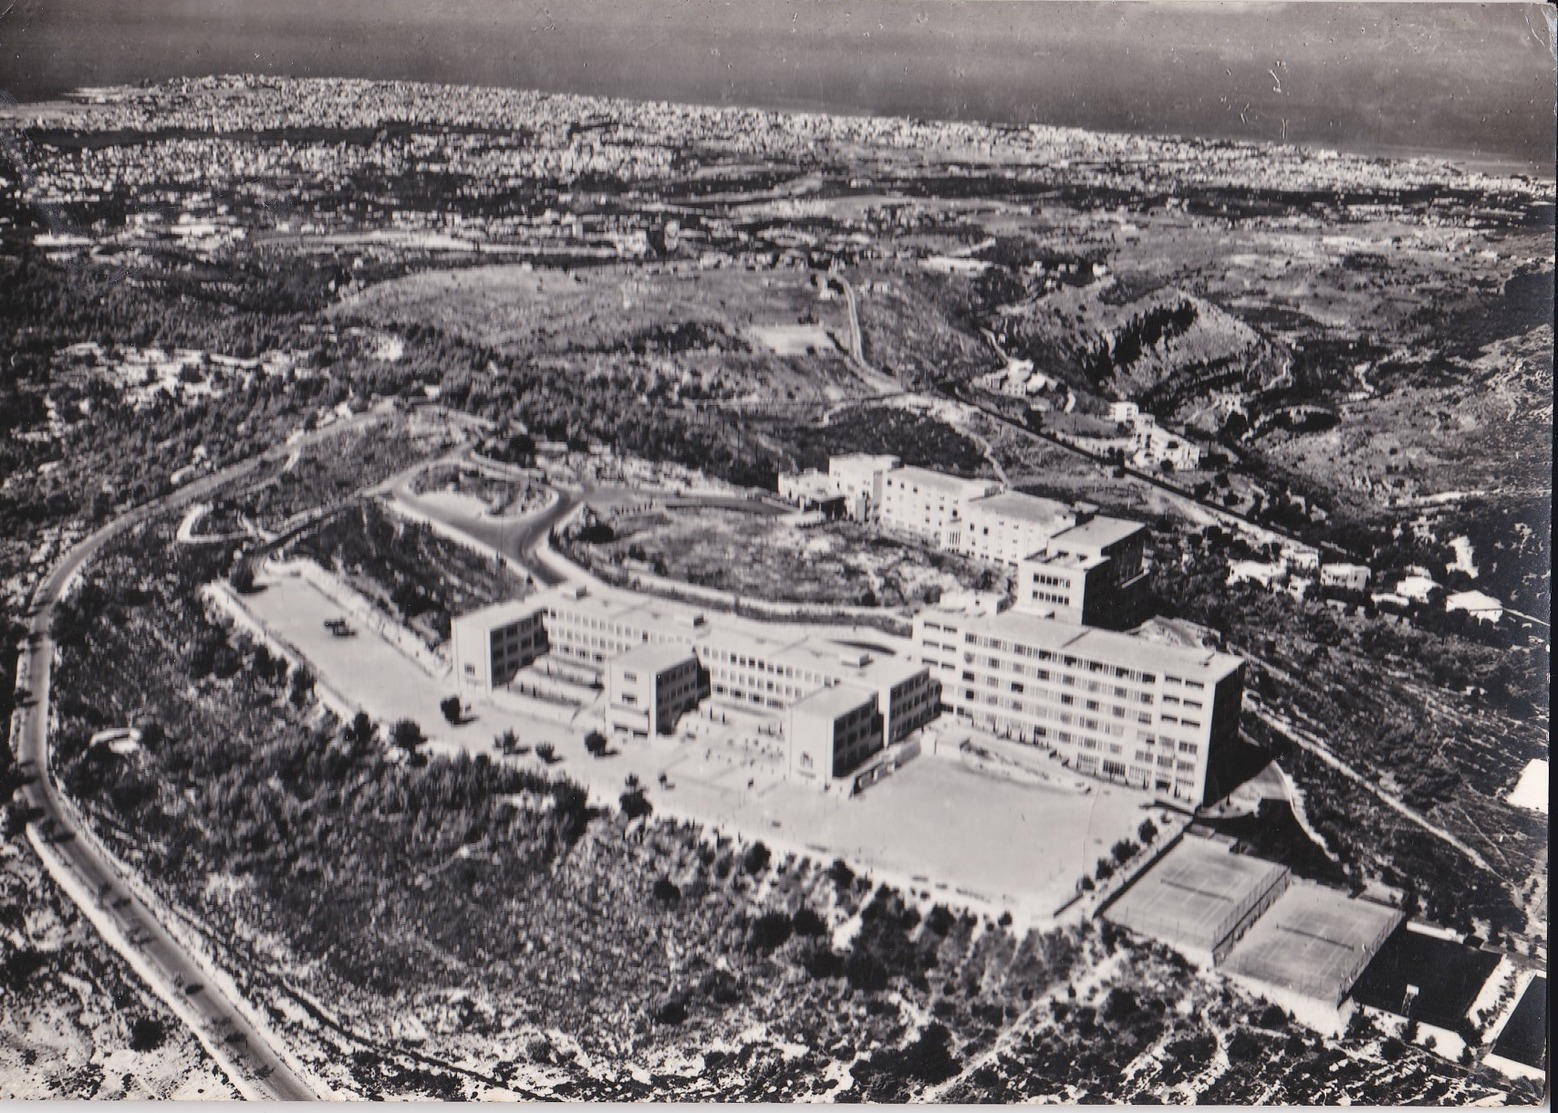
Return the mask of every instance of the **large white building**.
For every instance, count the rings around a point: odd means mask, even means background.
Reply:
[[[520,669],[531,663],[548,650],[547,634],[540,613],[529,601],[512,601],[497,604],[455,619],[450,626],[455,675],[459,682],[490,690],[508,683]]]
[[[710,619],[695,609],[661,601],[592,592],[573,585],[548,591],[519,603],[505,603],[460,616],[453,623],[461,681],[490,690],[510,681],[520,665],[505,631],[515,627],[539,634],[543,651],[604,677],[607,694],[607,721],[611,728],[638,735],[669,731],[677,717],[706,697],[720,705],[765,714],[781,713],[826,690],[845,686],[875,707],[876,729],[870,746],[861,751],[859,716],[845,715],[847,722],[821,725],[820,710],[834,707],[838,700],[818,701],[794,723],[787,742],[829,758],[816,769],[850,767],[884,747],[901,741],[937,716],[940,709],[940,684],[920,662],[776,627],[769,630],[719,614]],[[844,746],[842,759],[829,748],[836,742]]]
[[[932,609],[915,617],[914,637],[922,662],[941,680],[943,707],[993,733],[1044,747],[1081,773],[1119,781],[1197,806],[1207,801],[1215,754],[1236,735],[1242,696],[1242,660],[1213,650],[1180,647],[1014,611],[982,617]]]
[[[954,551],[958,549],[966,505],[974,500],[997,493],[1001,488],[1000,482],[992,479],[964,479],[917,467],[901,467],[886,472],[882,478],[882,493],[878,519],[883,526],[920,537],[940,547]]]
[[[1055,535],[1074,526],[1088,515],[1060,502],[1019,492],[1002,492],[971,500],[963,509],[962,526],[957,532],[955,550],[962,555],[1013,566],[1032,554],[1044,550]]]
[[[867,521],[875,518],[882,504],[884,476],[901,465],[897,456],[854,453],[830,457],[828,475],[838,491],[846,499],[846,513],[858,520]]]

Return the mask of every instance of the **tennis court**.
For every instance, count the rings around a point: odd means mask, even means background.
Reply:
[[[1338,891],[1304,881],[1291,885],[1230,952],[1224,969],[1228,973],[1334,1005],[1341,1001],[1402,919],[1400,910],[1349,897]]]
[[[1164,942],[1185,953],[1215,961],[1220,960],[1237,934],[1281,892],[1289,877],[1286,868],[1272,861],[1232,854],[1224,841],[1188,835],[1119,897],[1105,913],[1107,920]]]

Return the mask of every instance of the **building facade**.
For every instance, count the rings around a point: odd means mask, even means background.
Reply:
[[[875,520],[882,504],[884,479],[887,473],[899,467],[901,462],[897,456],[855,453],[830,457],[828,473],[838,491],[845,498],[847,515],[861,521]]]
[[[821,690],[789,707],[786,716],[786,732],[789,754],[789,774],[791,779],[821,787],[843,778],[883,748],[883,718],[874,693],[851,685],[839,685]]]
[[[1014,608],[1032,613],[1049,614],[1065,622],[1118,628],[1134,620],[1138,593],[1145,581],[1147,529],[1143,524],[1099,515],[1054,535],[1045,549],[1018,562]]]
[[[1064,503],[1019,492],[1003,492],[972,500],[965,505],[955,550],[962,555],[1014,567],[1027,556],[1046,549],[1052,537],[1076,525],[1082,516]]]
[[[645,644],[613,658],[606,669],[607,722],[610,729],[639,737],[671,733],[681,715],[695,708],[708,693],[706,676],[696,656],[685,646],[673,644]]]
[[[1115,632],[1099,630],[1014,611],[982,618],[933,609],[916,616],[913,636],[922,661],[941,680],[943,707],[993,733],[1049,749],[1078,772],[1124,783],[1194,805],[1205,803],[1214,758],[1236,735],[1242,696],[1242,661],[1217,651],[1169,646]]]
[[[547,631],[544,622],[544,609],[531,600],[501,603],[456,617],[451,624],[451,640],[456,678],[460,681],[489,691],[509,682],[517,672],[548,651]]]
[[[916,467],[901,467],[883,474],[881,503],[878,519],[884,526],[919,537],[942,548],[957,551],[959,546],[965,508],[970,501],[999,492],[1000,484],[995,480],[963,479]]]

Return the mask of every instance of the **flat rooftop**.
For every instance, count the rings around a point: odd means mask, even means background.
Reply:
[[[832,719],[857,709],[868,702],[874,705],[875,697],[874,692],[849,684],[841,684],[821,689],[791,705],[795,713],[810,714]]]
[[[641,669],[652,672],[659,672],[665,669],[680,665],[695,658],[691,645],[673,643],[647,643],[629,650],[612,659],[611,664]]]
[[[599,594],[565,586],[538,594],[531,601],[534,605],[585,614],[603,621],[641,626],[648,629],[690,640],[706,628],[705,614],[700,610],[646,597],[625,597],[614,594]]]
[[[850,453],[830,456],[829,461],[830,468],[836,464],[848,466],[868,466],[880,470],[889,470],[897,467],[901,461],[897,456],[886,454]]]
[[[1071,545],[1106,548],[1147,529],[1143,523],[1104,516],[1097,516],[1088,521],[1075,525],[1052,538],[1052,545]]]
[[[1230,953],[1224,965],[1225,972],[1334,1005],[1342,1000],[1403,918],[1400,910],[1364,900],[1349,898],[1345,893],[1312,883],[1294,883],[1252,927]]]
[[[452,621],[456,624],[474,624],[486,629],[502,627],[532,616],[544,607],[539,595],[525,599],[501,601],[455,617]]]
[[[699,644],[749,656],[773,664],[810,670],[872,690],[897,684],[924,671],[925,667],[912,658],[869,652],[838,642],[809,635],[776,637],[720,626]]]
[[[1117,899],[1104,914],[1108,920],[1176,947],[1211,952],[1223,943],[1241,919],[1288,873],[1285,867],[1271,861],[1231,853],[1224,843],[1190,835],[1182,840]]]
[[[1107,562],[1109,558],[1098,555],[1084,555],[1072,552],[1060,553],[1038,552],[1024,559],[1046,567],[1059,568],[1076,568],[1091,569]]]
[[[1213,684],[1234,672],[1243,664],[1240,658],[1213,650],[1170,645],[1127,634],[1068,623],[1038,615],[1009,610],[990,616],[973,617],[939,609],[924,616],[965,631],[1051,651],[1063,651],[1086,659],[1125,665],[1158,674],[1168,673]]]
[[[1007,519],[1046,527],[1052,534],[1075,525],[1077,515],[1069,506],[1058,501],[1018,492],[1002,492],[973,500],[966,509],[970,515],[976,512],[996,515]]]
[[[900,485],[907,483],[952,495],[964,496],[973,491],[985,491],[996,481],[992,479],[967,479],[912,466],[905,466],[891,471],[886,478],[890,482],[895,481]]]

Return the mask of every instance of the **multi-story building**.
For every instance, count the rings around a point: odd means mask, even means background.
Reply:
[[[980,617],[932,609],[916,616],[913,635],[922,661],[942,681],[942,705],[981,728],[1048,749],[1079,772],[1121,782],[1198,805],[1206,801],[1216,756],[1236,734],[1242,695],[1242,661],[1212,650],[1173,646],[1015,611]]]
[[[969,501],[963,509],[961,529],[957,530],[955,551],[970,557],[1015,566],[1026,557],[1047,547],[1052,537],[1086,519],[1088,515],[1057,501],[1017,492],[1002,492]]]
[[[766,714],[782,712],[819,693],[842,685],[864,694],[875,709],[875,731],[868,746],[859,736],[859,720],[850,718],[839,751],[852,765],[907,736],[936,717],[940,709],[940,685],[928,669],[915,660],[871,653],[860,648],[809,635],[773,632],[734,619],[710,623],[701,612],[673,604],[565,587],[546,592],[520,604],[507,604],[461,616],[454,624],[474,653],[487,643],[480,636],[492,619],[539,632],[542,650],[606,679],[608,723],[615,729],[643,735],[671,730],[677,717],[706,698],[725,706]],[[834,725],[823,728],[815,715],[800,716],[788,742],[821,754],[818,730],[834,738]],[[504,656],[499,670],[461,672],[463,679],[489,689],[512,680],[520,658]],[[490,644],[508,646],[507,636]],[[540,654],[531,651],[525,665]]]
[[[461,616],[451,622],[451,640],[456,678],[462,683],[473,685],[489,691],[510,681],[517,672],[548,651],[547,633],[543,621],[543,610],[533,599],[499,603]]]
[[[857,520],[866,521],[876,518],[882,504],[884,477],[901,465],[897,456],[853,453],[830,457],[828,474],[838,491],[846,499],[846,513]]]
[[[1144,524],[1098,515],[1053,535],[1046,548],[1019,561],[1014,604],[1017,609],[1052,616],[1065,621],[1090,625],[1121,626],[1134,619],[1135,596],[1146,579],[1145,552],[1148,531]]]
[[[702,612],[658,601],[592,593],[579,586],[565,586],[537,595],[532,602],[543,612],[551,653],[598,670],[610,659],[644,644],[688,644],[708,628]]]
[[[882,478],[882,494],[878,519],[885,526],[918,536],[943,548],[956,551],[959,546],[965,506],[974,500],[999,492],[1000,483],[987,479],[964,479],[916,467],[902,467],[886,472]]]
[[[786,733],[790,743],[788,767],[791,779],[825,788],[832,781],[845,777],[881,748],[883,718],[874,693],[851,685],[840,685],[822,689],[789,707],[786,719]]]
[[[669,734],[681,715],[693,709],[708,693],[707,678],[697,658],[688,646],[671,643],[658,644],[646,643],[612,658],[606,670],[607,722],[610,729],[645,738],[652,733]]]

